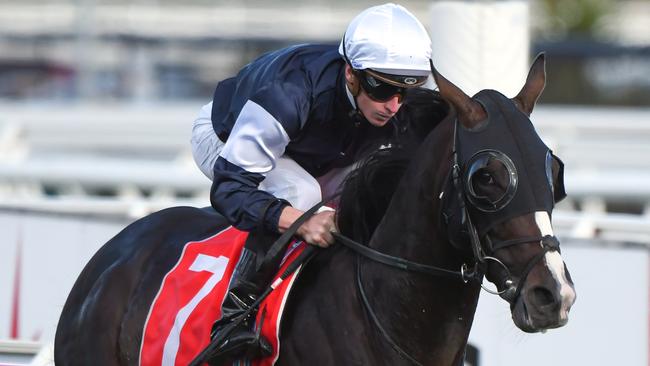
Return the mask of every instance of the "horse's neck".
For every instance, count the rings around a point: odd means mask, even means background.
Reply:
[[[425,258],[431,265],[444,265],[451,260],[458,259],[458,254],[449,244],[444,230],[440,226],[441,201],[440,194],[444,189],[448,178],[452,160],[453,120],[449,117],[425,139],[397,188],[382,220],[374,232],[369,245],[386,253],[403,257],[415,261],[422,262]]]
[[[372,301],[379,318],[393,338],[402,342],[400,346],[424,364],[449,365],[460,357],[466,342],[478,298],[478,288],[450,278],[427,276],[398,270],[388,269],[384,265],[366,262],[362,266],[363,282],[368,292],[375,295]],[[452,132],[452,123],[448,122],[424,143],[416,158],[417,164],[408,170],[379,226],[374,233],[370,245],[383,252],[418,262],[459,271],[463,258],[448,242],[440,226],[440,193],[444,188],[450,165]]]

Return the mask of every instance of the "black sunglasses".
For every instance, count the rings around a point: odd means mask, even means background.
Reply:
[[[360,85],[372,100],[379,102],[387,102],[395,96],[397,95],[400,103],[404,99],[406,92],[406,88],[393,85],[384,82],[371,75],[364,71],[355,71],[355,74],[360,81]]]

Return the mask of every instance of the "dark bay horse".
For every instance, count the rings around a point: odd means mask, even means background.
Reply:
[[[344,187],[337,219],[341,235],[366,244],[372,252],[363,256],[341,245],[323,251],[302,271],[286,309],[281,331],[281,344],[278,365],[460,365],[477,305],[482,275],[495,284],[500,296],[509,303],[514,323],[525,332],[536,332],[565,325],[575,297],[573,284],[559,252],[559,243],[552,233],[550,217],[555,201],[563,197],[562,165],[538,137],[528,117],[545,84],[544,56],[537,58],[520,93],[511,100],[495,91],[485,90],[471,98],[433,70],[442,97],[452,106],[454,111],[425,138],[415,154],[403,158],[387,150],[374,155],[349,178]],[[228,225],[210,210],[180,207],[159,211],[130,225],[99,250],[80,275],[71,292],[62,313],[55,340],[56,365],[138,365],[142,330],[151,304],[166,272],[175,265],[185,243],[206,238]]]

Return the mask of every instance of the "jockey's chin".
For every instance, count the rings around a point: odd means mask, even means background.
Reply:
[[[377,114],[366,117],[370,124],[376,127],[382,127],[387,124],[390,119],[393,115],[388,116],[383,114]]]

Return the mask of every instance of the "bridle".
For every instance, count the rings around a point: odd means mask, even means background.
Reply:
[[[461,167],[459,163],[459,155],[457,150],[458,138],[457,129],[459,123],[457,119],[454,123],[454,135],[452,149],[452,159],[451,178],[453,187],[456,192],[461,212],[465,220],[465,228],[469,235],[469,242],[474,262],[471,267],[464,262],[459,270],[453,270],[419,263],[383,253],[355,241],[338,233],[333,233],[336,240],[341,244],[357,253],[356,272],[357,287],[366,311],[384,338],[399,355],[413,364],[418,366],[423,365],[401,348],[390,336],[383,327],[367,297],[361,278],[360,261],[361,256],[388,266],[409,272],[417,273],[431,276],[452,278],[460,280],[465,283],[477,283],[489,293],[501,296],[513,306],[520,295],[527,277],[537,263],[543,259],[546,253],[553,251],[560,251],[558,238],[549,235],[525,237],[495,242],[491,240],[488,234],[485,235],[485,250],[476,227],[472,222],[467,206],[463,184],[461,184]],[[507,266],[493,255],[496,251],[517,245],[535,243],[541,244],[542,250],[528,261],[517,282],[514,278]],[[490,260],[500,266],[504,275],[498,280],[497,291],[490,290],[482,284]]]
[[[553,235],[523,237],[496,242],[492,241],[488,233],[484,235],[488,253],[483,249],[477,228],[473,223],[467,205],[464,186],[461,182],[461,167],[459,161],[458,147],[459,141],[457,130],[459,122],[457,119],[454,124],[454,132],[452,150],[452,166],[451,177],[454,190],[457,194],[457,199],[460,205],[460,209],[465,220],[465,228],[469,234],[470,246],[472,250],[475,266],[481,273],[485,274],[487,270],[487,263],[491,261],[499,265],[504,270],[505,276],[501,278],[500,283],[502,290],[493,291],[482,285],[483,289],[492,294],[499,295],[513,305],[521,293],[525,281],[535,265],[550,251],[559,251],[559,240]],[[507,266],[493,255],[496,251],[517,245],[526,244],[536,242],[541,245],[542,251],[530,260],[521,274],[518,282],[516,282]]]

